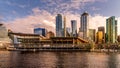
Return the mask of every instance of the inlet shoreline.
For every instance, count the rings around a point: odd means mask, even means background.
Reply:
[[[108,53],[120,53],[120,50],[114,49],[93,49],[95,50],[89,49],[68,49],[70,48],[66,49],[56,49],[58,48],[54,49],[48,49],[50,48],[44,49],[25,49],[27,48],[21,49],[23,48],[17,49],[13,49],[15,50],[9,49],[7,49],[3,48],[5,49],[0,49],[0,51],[18,51],[31,52],[95,52]]]

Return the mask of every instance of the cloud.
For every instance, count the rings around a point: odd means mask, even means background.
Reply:
[[[101,9],[96,7],[92,7],[91,8],[93,11],[97,11]]]
[[[14,4],[10,2],[11,1],[6,1],[6,4],[12,6]]]
[[[75,10],[79,10],[83,9],[86,4],[97,2],[102,2],[107,0],[101,0],[103,1],[99,0],[42,0],[42,3],[46,4],[44,5],[48,7],[45,7],[45,9],[51,12],[58,13],[65,13],[69,11],[69,12],[78,13],[80,12],[74,11]],[[95,8],[94,7],[94,9],[95,9]]]
[[[3,16],[0,16],[0,24],[3,19]]]
[[[0,20],[1,19],[4,17],[0,16]]]
[[[17,12],[13,10],[12,12],[13,14],[17,14]]]
[[[38,7],[33,9],[32,8],[33,14],[30,15],[23,18],[18,18],[12,21],[6,22],[5,22],[8,29],[11,29],[16,32],[29,33],[33,33],[33,29],[39,27],[45,28],[49,31],[51,31],[55,32],[55,19],[56,15],[54,15],[49,12],[45,10],[40,10]],[[106,20],[108,17],[103,16],[99,14],[96,14],[93,16],[90,15],[89,18],[89,28],[92,29],[96,29],[97,31],[98,27],[103,26],[106,28]],[[71,20],[77,20],[77,28],[79,32],[80,24],[80,15],[78,13],[74,14],[73,14],[69,12],[65,13],[67,14],[62,14],[64,18],[65,15],[66,17],[66,21],[67,27],[71,27]],[[118,28],[119,30],[120,26],[119,22],[120,18],[117,18],[118,22]],[[118,34],[120,34],[120,32],[118,29]]]
[[[78,11],[78,13],[73,10],[74,9],[79,10],[84,7],[87,3],[93,3],[98,1],[101,2],[107,1],[105,0],[100,1],[102,0],[42,0],[42,3],[47,3],[45,7],[45,11],[44,9],[41,9],[41,7],[37,7],[32,9],[32,14],[29,15],[22,18],[16,18],[15,20],[11,21],[5,22],[7,27],[9,28],[7,29],[11,29],[16,32],[29,33],[33,33],[33,29],[38,27],[42,27],[54,32],[55,32],[55,16],[59,13],[60,13],[64,16],[66,16],[66,19],[67,27],[71,27],[71,20],[77,20],[77,27],[79,32],[80,24],[80,15]],[[98,15],[90,16],[90,24],[89,22],[90,26],[89,27],[93,29],[97,29],[100,26],[105,26],[106,20],[107,17],[105,17],[101,15],[97,14]],[[94,10],[99,10],[99,8],[93,7],[91,8]],[[25,6],[21,6],[21,8],[23,7]]]
[[[54,28],[55,26],[54,19],[52,15],[48,12],[44,10],[40,10],[40,12],[36,12],[37,10],[36,9],[36,8],[32,10],[34,10],[32,15],[27,16],[23,18],[18,18],[12,21],[7,22],[3,22],[6,23],[7,28],[10,29],[11,29],[16,32],[31,33],[33,33],[33,29],[36,28],[36,24],[38,28],[39,27],[46,28],[49,30],[52,30],[56,28]]]
[[[23,32],[28,33],[32,33],[34,28],[40,27],[47,28],[47,29],[52,31],[55,32],[55,16],[57,15],[52,15],[52,14],[45,10],[40,10],[37,6],[37,8],[32,9],[33,13],[32,15],[27,16],[23,18],[18,18],[12,21],[7,22],[6,26],[10,29],[11,29],[16,32],[22,32],[25,33]],[[79,30],[80,24],[80,15],[78,14],[73,14],[69,12],[68,12],[62,16],[66,16],[66,21],[67,27],[71,27],[71,20],[77,20],[77,25],[78,23],[77,27]],[[99,16],[96,16],[92,18],[92,16],[90,21],[93,23],[93,22],[97,23],[96,22],[100,23],[102,22],[98,22],[100,18],[101,19],[103,18]]]
[[[28,6],[24,5],[17,5],[21,8],[26,8]]]
[[[106,28],[106,18],[108,17],[105,17],[99,14],[95,14],[97,15],[91,16],[89,18],[89,28],[96,29],[98,29],[98,27],[103,26]]]

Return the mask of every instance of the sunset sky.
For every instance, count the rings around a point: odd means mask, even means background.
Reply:
[[[106,18],[110,17],[111,16],[116,16],[116,18],[118,21],[118,34],[120,34],[120,0],[0,0],[0,22],[5,24],[8,29],[10,29],[15,32],[30,33],[32,33],[34,28],[41,27],[47,28],[47,29],[52,31],[55,32],[55,16],[59,13],[66,16],[67,20],[67,27],[71,27],[70,24],[71,23],[70,20],[77,20],[78,28],[80,27],[80,15],[85,11],[86,11],[90,14],[89,25],[90,23],[89,27],[93,29],[97,29],[100,26],[106,26]]]

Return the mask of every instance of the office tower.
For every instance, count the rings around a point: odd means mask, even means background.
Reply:
[[[109,43],[113,43],[117,42],[117,20],[115,20],[115,16],[113,16],[109,18],[106,20],[106,41]]]
[[[103,34],[102,43],[105,43],[105,29],[102,25],[101,27],[98,27],[98,31],[102,31]]]
[[[77,21],[75,20],[71,20],[71,24],[72,32],[72,37],[77,37]]]
[[[62,37],[63,33],[63,28],[62,15],[60,14],[59,13],[56,17],[56,37]]]
[[[103,32],[102,31],[98,31],[97,34],[97,41],[95,42],[99,43],[102,43],[103,41]]]
[[[34,34],[38,34],[43,36],[46,37],[47,31],[45,28],[35,28],[34,30]]]
[[[96,40],[96,30],[94,29],[89,29],[89,39],[95,42]]]
[[[64,15],[64,37],[66,37],[66,17]]]
[[[81,38],[86,39],[88,39],[89,35],[89,14],[86,12],[84,12],[81,16],[81,22],[80,27],[81,25],[80,30],[80,32],[83,32],[83,37]]]
[[[66,29],[66,37],[70,37],[71,35],[71,30],[68,26]]]

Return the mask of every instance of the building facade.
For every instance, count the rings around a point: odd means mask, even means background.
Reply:
[[[80,27],[81,25],[80,30],[80,32],[83,32],[83,37],[81,38],[86,39],[88,39],[89,35],[89,14],[86,12],[84,12],[81,16],[81,22]]]
[[[63,28],[64,33],[64,37],[66,37],[66,17],[64,15],[64,30]]]
[[[60,14],[59,13],[56,17],[56,37],[62,37],[63,35],[63,26],[62,15]]]
[[[110,43],[114,43],[117,42],[117,20],[115,20],[115,16],[113,16],[109,18],[106,20],[106,42]]]
[[[77,37],[77,21],[75,20],[71,20],[71,24],[72,32],[72,37]]]
[[[55,36],[53,32],[51,31],[50,30],[47,34],[47,38],[50,39],[50,38]]]
[[[14,46],[18,47],[20,46],[18,45],[23,46],[36,46],[40,45],[40,40],[43,38],[38,34],[32,34],[18,33],[11,33],[13,32],[9,33],[9,35],[11,38],[13,42]],[[16,45],[17,45],[18,46],[16,46]]]
[[[98,31],[102,31],[103,35],[103,39],[102,37],[103,41],[101,42],[105,43],[105,29],[102,25],[101,27],[98,27]]]
[[[71,28],[67,27],[66,30],[66,35],[67,37],[71,37]]]
[[[96,30],[94,29],[89,29],[89,39],[95,42],[96,40]]]
[[[97,34],[97,38],[96,43],[100,44],[103,43],[103,32],[102,31],[98,31]]]
[[[34,30],[34,34],[38,34],[43,36],[46,37],[47,31],[45,28],[35,28]]]

